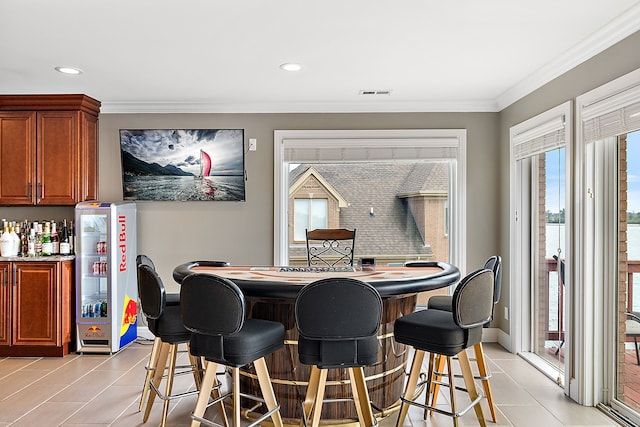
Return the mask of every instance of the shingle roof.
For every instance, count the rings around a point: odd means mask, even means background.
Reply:
[[[431,253],[431,249],[423,243],[413,218],[408,208],[406,199],[399,196],[428,192],[440,192],[448,188],[442,184],[448,182],[445,164],[444,169],[436,163],[413,163],[398,162],[394,163],[349,163],[327,164],[302,164],[290,172],[290,186],[312,165],[348,202],[350,206],[340,209],[340,227],[351,229],[356,228],[356,257],[386,254],[420,254],[427,255]],[[297,253],[298,249],[291,248],[292,255]],[[372,207],[375,216],[369,215]]]

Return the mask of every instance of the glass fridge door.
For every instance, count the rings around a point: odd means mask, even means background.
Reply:
[[[109,277],[107,245],[108,229],[109,225],[108,210],[104,214],[100,213],[91,214],[83,213],[79,219],[77,239],[80,239],[76,256],[80,261],[76,264],[80,270],[80,283],[77,318],[79,322],[108,322],[110,315]]]

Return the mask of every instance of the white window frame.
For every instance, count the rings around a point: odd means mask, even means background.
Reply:
[[[350,155],[366,155],[374,161],[395,160],[394,153],[405,155],[413,152],[416,159],[423,158],[420,153],[429,153],[431,159],[451,158],[451,152],[455,152],[455,161],[450,180],[450,222],[453,238],[449,247],[449,263],[457,266],[461,271],[465,271],[466,250],[466,129],[399,129],[395,130],[274,130],[274,265],[288,265],[288,201],[289,197],[288,180],[289,171],[285,164],[285,151],[296,147],[305,152],[306,161],[313,162],[323,158],[323,154],[334,155],[341,150]],[[295,161],[305,160],[299,157]]]
[[[592,144],[585,132],[585,127],[589,121],[640,102],[640,68],[576,98],[576,123],[575,168],[574,173],[576,201],[576,225],[573,242],[575,249],[573,272],[577,284],[575,320],[577,324],[576,330],[575,384],[572,388],[571,397],[580,403],[591,406],[601,403],[609,404],[614,393],[616,348],[610,345],[616,337],[616,314],[612,308],[617,295],[613,286],[606,286],[616,279],[617,268],[615,240],[611,234],[616,232],[615,222],[617,217],[612,201],[618,199],[615,191],[617,178],[615,160],[610,156],[615,156],[615,141],[604,134],[601,144]],[[602,170],[609,166],[614,170]]]
[[[532,334],[531,325],[533,302],[529,286],[525,288],[523,284],[532,284],[534,273],[531,269],[531,260],[525,258],[521,248],[532,246],[530,215],[523,212],[530,212],[536,202],[531,194],[523,194],[521,189],[523,179],[527,182],[527,187],[533,188],[537,182],[531,182],[531,167],[535,168],[535,158],[526,169],[518,167],[518,160],[546,152],[555,148],[565,147],[565,236],[566,242],[565,253],[566,259],[573,259],[571,248],[571,190],[572,116],[572,102],[568,101],[514,126],[510,130],[510,230],[510,255],[511,263],[509,283],[515,284],[510,288],[510,298],[509,305],[511,309],[509,350],[519,354],[531,352],[531,340]],[[570,338],[573,322],[570,315],[572,292],[568,285],[565,289],[565,328]],[[565,367],[569,367],[571,362],[571,339],[565,340]],[[544,137],[559,131],[564,133],[561,143]],[[569,381],[569,369],[565,368],[565,375],[560,380],[566,385]],[[571,276],[568,270],[565,276],[566,283],[571,283]],[[551,377],[557,373],[551,370],[544,370],[545,374]],[[536,364],[539,368],[543,369],[543,364]],[[566,386],[565,393],[569,394]]]

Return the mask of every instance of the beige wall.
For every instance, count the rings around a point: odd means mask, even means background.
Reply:
[[[467,128],[467,144],[469,163],[467,178],[467,198],[469,217],[467,247],[469,268],[483,264],[487,257],[497,252],[499,230],[497,193],[486,191],[499,186],[498,157],[498,113],[405,113],[401,114],[104,114],[100,116],[99,189],[100,199],[106,201],[121,200],[121,172],[118,130],[124,128],[245,128],[245,138],[257,138],[257,150],[246,154],[247,181],[246,202],[138,202],[138,252],[147,254],[157,263],[159,271],[167,286],[176,289],[170,275],[174,266],[190,260],[203,259],[222,259],[238,265],[270,265],[273,261],[273,132],[277,129],[346,129]]]
[[[499,246],[499,250],[503,257],[504,266],[502,279],[503,287],[503,292],[496,311],[496,320],[503,331],[509,333],[508,321],[503,319],[504,307],[509,305],[510,287],[519,285],[509,283],[509,223],[511,216],[509,208],[509,129],[513,126],[551,108],[570,100],[575,101],[576,97],[634,70],[640,68],[640,32],[636,32],[627,38],[577,67],[557,78],[500,112],[500,143],[499,180],[502,184],[500,188],[500,206],[499,211],[501,236]],[[519,307],[511,307],[510,312],[514,314]]]
[[[223,259],[235,264],[271,264],[273,256],[273,131],[277,129],[381,129],[430,128],[467,129],[468,158],[467,189],[467,267],[471,269],[483,264],[486,258],[496,253],[502,255],[504,262],[503,289],[494,324],[509,334],[509,325],[502,315],[510,297],[509,268],[509,128],[514,125],[640,67],[640,33],[636,33],[616,45],[537,90],[499,113],[389,113],[367,114],[101,114],[100,119],[99,185],[101,201],[121,200],[121,173],[118,132],[122,128],[245,128],[245,137],[258,139],[257,151],[246,153],[247,185],[247,202],[139,202],[138,207],[138,232],[139,252],[148,254],[158,263],[160,273],[169,288],[177,289],[171,278],[172,269],[176,264],[195,259]],[[0,217],[15,218],[56,218],[73,211],[68,208],[0,208]]]

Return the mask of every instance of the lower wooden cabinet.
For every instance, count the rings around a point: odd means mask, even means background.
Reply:
[[[30,261],[0,262],[0,356],[62,356],[69,353],[72,342],[72,328],[74,324],[73,272],[74,260],[64,261]]]

